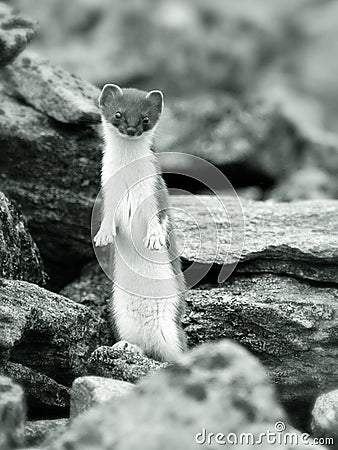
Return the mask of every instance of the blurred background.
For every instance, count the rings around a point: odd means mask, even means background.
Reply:
[[[163,89],[168,103],[168,120],[164,120],[160,150],[174,149],[205,157],[221,168],[243,197],[288,201],[303,198],[338,198],[338,146],[336,140],[338,110],[338,2],[331,0],[186,0],[129,0],[125,1],[103,0],[12,0],[7,2],[40,22],[40,33],[29,47],[53,62],[100,87],[108,82],[145,89]]]

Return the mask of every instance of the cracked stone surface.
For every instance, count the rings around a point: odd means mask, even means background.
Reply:
[[[0,287],[0,373],[5,373],[13,377],[17,382],[25,387],[29,408],[40,408],[40,415],[43,410],[64,410],[69,404],[69,391],[66,386],[70,386],[75,377],[86,374],[88,359],[91,353],[100,343],[100,333],[102,322],[88,308],[33,284],[21,281],[2,279]]]
[[[338,282],[338,200],[301,201],[290,203],[282,203],[241,200],[243,213],[234,198],[223,196],[220,201],[217,197],[203,196],[177,196],[172,198],[173,214],[176,225],[180,232],[177,236],[183,259],[204,264],[232,264],[239,260],[238,272],[269,272],[284,273],[319,281]]]
[[[33,282],[39,284],[43,284],[46,277],[39,251],[27,227],[26,220],[13,203],[0,191],[0,277],[23,280]]]

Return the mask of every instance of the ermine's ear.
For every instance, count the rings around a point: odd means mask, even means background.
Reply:
[[[99,97],[99,106],[103,106],[107,104],[109,100],[111,100],[113,96],[122,96],[123,92],[121,88],[117,85],[113,84],[106,84],[103,88]]]
[[[158,108],[160,114],[162,112],[164,104],[164,99],[162,91],[158,90],[152,90],[147,93],[146,98],[147,99],[157,108]]]

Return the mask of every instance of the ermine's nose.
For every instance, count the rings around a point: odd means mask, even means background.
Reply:
[[[128,127],[127,130],[127,134],[130,136],[134,136],[136,133],[136,128],[132,127]]]

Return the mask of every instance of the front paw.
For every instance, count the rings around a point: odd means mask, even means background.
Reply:
[[[95,246],[100,247],[108,245],[113,243],[116,236],[116,232],[115,229],[112,229],[102,228],[102,226],[94,238],[94,240]]]
[[[148,231],[146,238],[144,240],[144,244],[147,249],[154,250],[159,250],[165,245],[166,239],[165,235],[161,227],[159,226],[156,230],[152,229]]]

